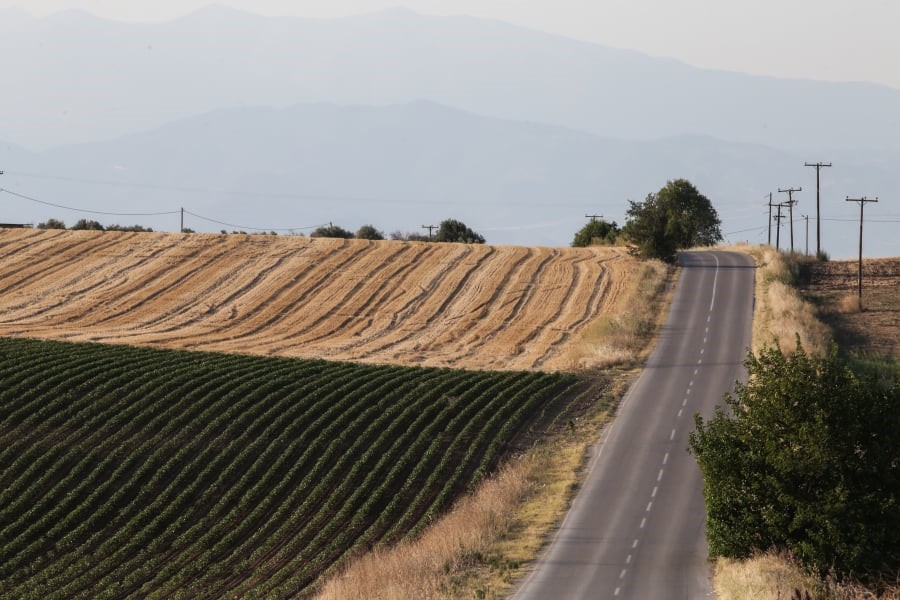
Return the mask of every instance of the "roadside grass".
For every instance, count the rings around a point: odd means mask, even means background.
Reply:
[[[657,260],[637,261],[633,276],[628,277],[624,290],[617,303],[618,310],[604,312],[586,327],[578,343],[573,346],[571,353],[571,363],[575,369],[587,366],[594,368],[607,368],[617,366],[637,366],[650,352],[655,335],[665,319],[666,311],[674,288],[675,272],[667,264]]]
[[[823,580],[805,573],[790,557],[773,553],[765,553],[747,560],[718,559],[715,566],[714,591],[719,600],[900,600],[900,583],[888,585],[878,592],[854,584],[838,584],[831,580]]]
[[[757,352],[766,346],[777,346],[785,353],[794,352],[798,338],[808,354],[822,357],[828,352],[832,338],[828,327],[819,321],[814,305],[803,299],[793,285],[797,274],[796,263],[791,263],[785,255],[768,246],[735,246],[730,249],[746,252],[753,257],[757,265],[755,288],[755,300],[752,331],[752,350]]]
[[[770,247],[764,246],[736,246],[729,248],[750,254],[757,264],[752,346],[754,353],[775,343],[785,353],[795,351],[797,335],[808,354],[823,356],[828,352],[833,338],[830,328],[819,320],[816,306],[803,297],[795,286],[804,269],[803,262],[815,259],[780,254]],[[788,557],[772,553],[764,553],[746,560],[717,559],[714,570],[713,587],[718,600],[900,600],[900,580],[877,583],[875,589],[852,583],[837,583],[810,575]],[[850,357],[854,367],[874,372],[900,374],[900,361],[858,354]],[[854,300],[844,300],[835,308],[851,312],[860,310]]]

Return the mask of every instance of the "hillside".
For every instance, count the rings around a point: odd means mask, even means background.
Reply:
[[[824,159],[838,161],[863,151],[887,158],[896,155],[896,140],[900,132],[900,91],[883,86],[858,83],[833,83],[755,76],[695,68],[673,60],[577,41],[496,21],[465,17],[435,17],[398,9],[341,19],[266,18],[217,6],[166,23],[130,23],[109,21],[71,10],[44,18],[11,15],[0,21],[0,70],[11,89],[29,92],[0,94],[0,138],[33,148],[114,137],[218,108],[259,105],[284,106],[299,102],[329,102],[376,105],[429,100],[487,116],[555,124],[603,135],[640,139],[687,134],[706,135],[734,141],[768,144],[786,150],[832,154]]]
[[[636,271],[635,262],[615,248],[565,249],[324,239],[275,236],[134,233],[34,230],[0,230],[0,336],[19,336],[270,355],[323,358],[394,364],[463,367],[499,370],[533,369],[554,370],[587,365],[604,357],[579,355],[579,337],[597,315],[622,313],[625,288]]]

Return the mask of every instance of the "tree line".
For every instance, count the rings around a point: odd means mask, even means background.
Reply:
[[[363,225],[355,233],[338,225],[331,224],[318,227],[311,233],[310,237],[376,240],[428,241],[479,244],[485,243],[485,238],[462,222],[454,219],[446,219],[437,226],[435,235],[427,235],[422,233],[395,231],[386,236],[384,232],[369,224]],[[153,232],[153,229],[139,225],[124,226],[120,225],[103,225],[95,220],[81,219],[68,228],[63,220],[52,218],[37,225],[37,229],[49,229],[139,232]],[[274,231],[259,231],[260,235],[279,235]],[[184,228],[181,233],[195,233],[193,229]],[[248,232],[235,230],[231,234],[245,234]],[[220,233],[225,234],[230,233],[223,229]]]

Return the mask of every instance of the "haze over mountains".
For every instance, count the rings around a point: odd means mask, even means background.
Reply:
[[[225,222],[267,228],[333,222],[352,228],[369,221],[390,232],[453,216],[481,229],[495,243],[566,244],[589,211],[621,220],[629,198],[638,200],[676,176],[689,178],[714,201],[732,238],[765,241],[767,214],[764,195],[781,187],[804,186],[794,213],[815,216],[815,174],[803,161],[834,161],[835,168],[823,170],[823,217],[852,221],[823,221],[823,245],[834,257],[854,254],[856,206],[843,201],[845,196],[880,195],[883,201],[867,208],[867,255],[898,254],[897,225],[874,220],[900,217],[892,198],[900,187],[900,92],[884,86],[787,80],[701,70],[674,61],[578,42],[497,22],[461,17],[426,17],[400,9],[335,21],[261,17],[213,6],[176,21],[154,24],[118,23],[71,11],[39,20],[14,11],[0,11],[0,70],[6,83],[0,103],[0,186],[43,200],[106,212],[150,212],[184,207]],[[90,218],[4,196],[4,221]],[[177,230],[177,223],[146,218],[148,225]],[[59,178],[126,183],[130,186],[91,184]],[[185,223],[199,230],[219,230],[218,224]],[[108,217],[107,222],[134,222],[140,218]]]

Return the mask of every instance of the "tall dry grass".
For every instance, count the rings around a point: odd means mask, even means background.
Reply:
[[[806,573],[788,557],[771,553],[766,553],[746,560],[719,559],[716,563],[713,583],[716,596],[721,600],[900,600],[900,583],[888,586],[881,592],[877,593],[855,584],[841,584],[828,580],[824,581]]]
[[[512,512],[528,493],[530,466],[527,460],[511,463],[496,476],[483,483],[474,495],[463,498],[453,510],[431,527],[418,539],[401,543],[390,549],[376,549],[355,561],[343,572],[328,581],[317,598],[321,600],[353,599],[406,600],[420,599],[425,600],[451,597],[458,581],[475,562],[480,561],[510,529]]]
[[[795,351],[797,336],[808,354],[823,356],[828,352],[831,342],[831,335],[827,327],[817,318],[815,309],[810,303],[803,300],[793,286],[790,266],[785,256],[769,246],[739,246],[734,248],[748,253],[753,257],[757,265],[755,300],[752,334],[752,347],[755,353],[765,346],[778,346],[785,354]]]
[[[623,284],[623,290],[612,308],[599,315],[584,329],[578,342],[572,346],[570,362],[575,369],[592,368],[605,368],[624,365],[636,365],[645,357],[651,348],[655,334],[665,317],[668,285],[672,273],[668,265],[658,260],[640,261],[634,259],[634,265]]]

